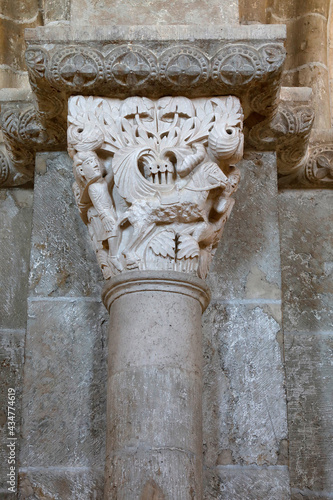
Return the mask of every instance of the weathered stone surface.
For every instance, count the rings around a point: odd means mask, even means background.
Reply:
[[[278,338],[280,327],[267,306],[237,304],[233,305],[218,304],[213,302],[205,313],[204,330],[204,441],[205,465],[210,468],[219,465],[245,464],[268,465],[286,464],[285,452],[287,435],[287,425],[283,369]]]
[[[289,476],[287,466],[262,467],[248,466],[244,467],[230,466],[220,466],[211,470],[207,470],[205,474],[205,500],[275,500],[290,500]]]
[[[40,18],[38,10],[38,0],[15,1],[7,0],[2,0],[0,7],[0,88],[17,87],[29,86],[28,77],[24,63],[24,53],[25,49],[24,38],[24,28],[32,28],[40,24]]]
[[[107,425],[107,448],[105,498],[149,499],[144,495],[152,480],[164,493],[162,498],[179,498],[183,499],[202,498],[202,339],[201,326],[202,302],[207,305],[207,287],[203,281],[180,272],[139,271],[124,273],[113,279],[105,287],[109,292],[110,314]]]
[[[300,493],[294,492],[294,500],[303,499],[303,490],[306,494],[305,498],[321,498],[333,498],[333,430],[332,426],[333,406],[333,393],[331,389],[333,384],[333,332],[329,334],[308,334],[286,333],[285,338],[286,381],[287,385],[290,453],[290,467],[291,487],[299,489]],[[324,492],[330,493],[327,497]]]
[[[107,323],[107,314],[102,304],[93,301],[68,299],[64,300],[30,300],[25,359],[26,365],[24,383],[23,406],[23,441],[21,461],[23,467],[76,466],[103,466],[105,457],[106,369],[105,331]]]
[[[201,25],[222,24],[238,24],[238,0],[231,0],[227,3],[222,4],[217,0],[210,0],[203,9],[200,0],[152,0],[148,2],[144,0],[138,0],[134,1],[126,0],[117,0],[112,3],[112,9],[104,0],[72,0],[71,5],[71,19],[72,23],[84,25],[92,24],[95,25],[112,24],[116,25],[137,24],[147,25],[164,24],[197,24]]]
[[[8,461],[9,457],[8,438],[10,437],[9,430],[14,429],[14,434],[12,437],[16,438],[15,455],[16,460],[15,465],[17,471],[20,442],[19,438],[20,434],[21,407],[22,389],[22,368],[24,357],[24,342],[25,330],[0,330],[0,365],[1,369],[0,374],[0,497],[3,498],[4,493],[8,492],[7,475],[10,471]],[[15,400],[12,398],[14,405],[9,407],[13,410],[9,414],[14,417],[14,421],[8,418],[8,389],[15,389]],[[14,498],[12,492],[10,497]],[[14,427],[10,424],[14,423]],[[9,392],[12,396],[12,391]]]
[[[291,488],[291,500],[329,500],[333,498],[333,494],[332,493],[327,491],[311,492],[311,490],[301,490],[298,488]]]
[[[103,468],[99,468],[92,469],[88,467],[74,467],[70,469],[46,467],[33,468],[24,469],[19,475],[19,500],[62,500],[102,500],[103,496],[103,478],[104,472]]]
[[[27,189],[17,188],[18,189],[6,190],[0,190],[0,239],[2,243],[0,258],[1,291],[0,312],[0,328],[25,328],[26,322],[26,300],[28,281],[31,228],[33,194],[31,189]]]
[[[43,0],[43,20],[45,25],[52,22],[59,21],[68,21],[70,17],[70,10],[71,0]]]
[[[208,277],[208,282],[211,288],[213,297],[225,300],[232,299],[270,299],[277,300],[281,298],[280,288],[281,284],[280,269],[279,240],[277,205],[277,182],[276,161],[274,153],[246,153],[244,159],[238,164],[241,175],[241,179],[238,191],[235,195],[235,205],[213,260]]]
[[[50,153],[37,155],[37,169],[35,183],[35,193],[33,222],[34,226],[32,241],[31,258],[30,291],[32,295],[53,297],[64,296],[93,296],[99,299],[102,279],[102,275],[95,261],[95,257],[87,231],[77,212],[74,196],[72,190],[72,168],[71,161],[66,153]]]
[[[318,332],[332,329],[333,319],[332,301],[333,297],[332,276],[333,266],[332,209],[333,195],[331,191],[285,191],[279,194],[281,234],[281,259],[283,284],[282,288],[284,300],[283,305],[283,318],[285,331],[295,331]]]
[[[287,41],[286,46],[288,54],[282,84],[290,86],[310,86],[313,90],[313,104],[315,111],[315,120],[314,127],[323,129],[330,127],[330,105],[328,71],[329,66],[327,44],[327,30],[330,8],[330,0],[311,0],[304,2],[282,0],[274,0],[267,10],[267,21],[273,24],[280,23],[287,25]]]

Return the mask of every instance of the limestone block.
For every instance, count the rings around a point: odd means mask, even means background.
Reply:
[[[97,302],[77,299],[59,300],[30,300],[25,360],[26,366],[25,372],[23,402],[23,441],[21,461],[23,467],[78,466],[104,466],[105,450],[106,377],[106,364],[105,331],[107,324],[107,315],[103,305]]]
[[[330,498],[333,492],[333,430],[332,426],[333,404],[333,393],[331,389],[333,382],[333,332],[329,334],[296,334],[287,333],[285,337],[286,381],[287,386],[290,451],[290,467],[291,487],[298,489],[300,493],[294,492],[294,499],[311,498]],[[326,497],[325,492],[331,495]]]
[[[264,467],[257,467],[221,466],[217,468],[206,472],[205,477],[205,500],[210,500],[214,499],[223,500],[290,500],[290,491],[288,470],[286,466]]]
[[[332,297],[333,293],[332,280],[333,265],[332,224],[332,211],[333,193],[329,191],[319,190],[315,191],[282,191],[279,196],[280,208],[281,240],[281,259],[283,284],[282,288],[284,297],[283,306],[284,331],[296,331],[317,332],[331,330],[333,322]]]
[[[31,295],[52,297],[65,296],[93,296],[99,299],[102,279],[102,275],[99,271],[86,229],[78,215],[72,190],[72,168],[71,161],[66,153],[49,153],[37,155],[37,169],[35,183],[34,216],[33,220],[34,228],[32,240],[30,285]]]
[[[284,21],[286,19],[300,16],[312,13],[319,14],[323,16],[328,17],[329,13],[330,0],[309,0],[306,2],[291,2],[287,0],[273,0],[271,9],[279,19]]]
[[[81,467],[59,470],[41,467],[37,468],[26,469],[19,474],[20,482],[19,499],[22,500],[79,500],[101,500],[103,497],[103,469],[91,469],[87,467]]]
[[[28,279],[31,230],[32,210],[33,195],[31,189],[26,189],[19,188],[10,190],[0,190],[0,240],[2,244],[0,259],[1,293],[0,310],[0,328],[25,328],[26,320],[26,302]]]
[[[140,24],[144,25],[167,24],[194,24],[205,25],[218,24],[223,25],[238,24],[238,0],[232,0],[228,2],[221,2],[217,0],[212,0],[204,6],[199,0],[152,0],[148,2],[144,0],[137,0],[133,1],[125,0],[116,0],[111,3],[100,0],[72,0],[71,7],[71,22],[77,24],[86,25],[115,24],[113,25]]]
[[[11,413],[14,417],[15,426],[14,430],[17,444],[15,451],[16,461],[16,468],[19,451],[20,440],[18,439],[20,434],[21,407],[22,385],[22,367],[24,359],[24,330],[0,330],[0,365],[1,369],[0,374],[0,497],[4,498],[4,492],[8,492],[7,488],[8,484],[6,483],[10,465],[8,464],[9,450],[7,447],[9,434],[7,409],[8,405],[8,389],[15,389],[15,404]],[[12,492],[10,497],[14,498]]]
[[[70,6],[71,0],[43,0],[43,4],[44,24],[46,25],[51,22],[69,20],[70,14]]]
[[[283,369],[278,338],[280,327],[274,318],[269,306],[235,304],[231,305],[220,304],[213,302],[206,311],[204,325],[204,388],[203,392],[204,424],[203,422],[205,463],[209,468],[221,465],[274,465],[286,463],[286,455],[287,424]]]
[[[276,162],[274,153],[246,153],[244,158],[239,164],[241,179],[238,190],[235,196],[235,204],[211,266],[208,281],[214,298],[229,299],[270,299],[277,300],[281,298],[280,289],[280,260],[277,203]]]

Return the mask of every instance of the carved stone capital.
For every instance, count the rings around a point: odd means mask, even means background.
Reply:
[[[165,97],[155,100],[139,97],[131,97],[124,100],[77,96],[69,99],[68,134],[69,153],[74,161],[74,193],[81,217],[88,227],[99,264],[106,279],[124,271],[141,270],[170,270],[188,273],[204,279],[233,204],[232,196],[238,185],[239,173],[234,165],[241,159],[243,151],[243,114],[239,99],[235,97],[221,97],[189,99],[185,97]]]
[[[1,118],[0,122],[3,138],[3,145],[1,157],[2,168],[3,174],[0,178],[0,187],[14,186],[23,184],[33,179],[35,159],[35,153],[38,151],[45,151],[64,147],[66,140],[66,130],[58,123],[57,119],[49,119],[43,120],[32,100],[31,91],[30,94],[23,90],[11,89],[0,90]]]

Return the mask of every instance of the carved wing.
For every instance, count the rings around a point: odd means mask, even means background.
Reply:
[[[114,180],[115,184],[118,189],[121,196],[126,199],[127,202],[132,203],[139,200],[157,196],[159,195],[159,191],[155,188],[153,184],[147,181],[140,172],[138,168],[138,158],[145,152],[151,151],[148,147],[142,148],[127,147],[118,152],[114,156],[112,166],[114,174]]]

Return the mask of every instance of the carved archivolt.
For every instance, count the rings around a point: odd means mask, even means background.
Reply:
[[[70,154],[74,161],[74,192],[81,217],[88,227],[99,264],[106,279],[124,270],[151,269],[177,270],[205,277],[225,224],[233,205],[232,193],[236,190],[240,174],[234,165],[242,158],[243,136],[242,132],[243,116],[239,100],[235,97],[200,98],[191,100],[184,97],[166,97],[156,100],[134,97],[124,100],[77,96],[69,99],[69,111],[68,144]]]

